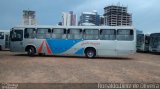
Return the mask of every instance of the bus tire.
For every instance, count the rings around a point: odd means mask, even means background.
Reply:
[[[96,52],[95,48],[94,48],[90,47],[92,48],[87,48],[85,51],[85,56],[88,58],[94,58],[96,56]]]
[[[32,46],[28,48],[27,52],[28,56],[34,56],[36,52],[35,48]]]
[[[0,52],[2,49],[1,44],[0,46]]]

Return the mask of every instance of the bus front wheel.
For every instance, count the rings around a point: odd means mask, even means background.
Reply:
[[[85,50],[85,54],[87,58],[94,58],[96,55],[96,50],[93,48],[88,48]]]
[[[34,47],[30,47],[27,51],[28,56],[34,56],[35,54],[35,48]]]

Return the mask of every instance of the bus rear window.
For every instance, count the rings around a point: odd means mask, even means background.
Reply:
[[[0,39],[4,39],[4,32],[0,32]]]

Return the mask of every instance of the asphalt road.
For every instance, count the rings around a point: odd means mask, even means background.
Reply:
[[[45,56],[41,57],[39,56],[33,57],[29,57],[23,54],[15,54],[11,53],[8,51],[0,51],[0,82],[19,83],[143,83],[160,83],[160,55],[148,54],[142,53],[138,53],[134,55],[124,58],[98,58],[90,60],[86,58],[80,57],[63,57]]]

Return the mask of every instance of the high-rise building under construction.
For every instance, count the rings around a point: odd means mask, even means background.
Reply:
[[[77,26],[77,18],[76,14],[73,13],[73,11],[68,11],[70,12],[63,12],[62,21],[62,25],[65,26]]]
[[[131,14],[127,12],[127,7],[120,6],[118,5],[119,6],[113,5],[109,6],[108,6],[104,8],[104,24],[110,26],[131,26],[132,24],[132,14]]]
[[[25,10],[23,10],[23,25],[36,25],[37,24],[36,21],[36,17],[35,19],[36,14],[35,16],[35,11]]]

